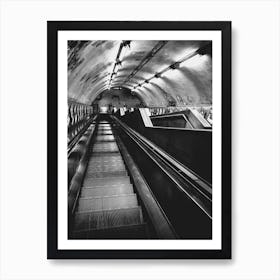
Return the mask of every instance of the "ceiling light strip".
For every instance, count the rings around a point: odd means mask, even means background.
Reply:
[[[138,71],[139,72],[142,69],[144,65],[148,63],[155,55],[158,52],[165,46],[168,41],[158,41],[158,42],[153,48],[142,60],[138,65],[132,72],[125,80],[122,85],[123,85],[130,81],[130,79],[134,77]]]
[[[109,82],[108,87],[108,89],[110,89],[112,81],[113,81],[114,77],[115,74],[116,76],[116,67],[121,64],[121,62],[119,58],[120,58],[121,54],[123,48],[128,46],[129,48],[131,41],[122,41],[120,44],[116,58],[113,68],[110,78],[108,81]]]
[[[198,49],[188,54],[184,57],[176,62],[165,68],[161,71],[157,73],[148,79],[145,80],[137,85],[133,87],[134,90],[139,87],[143,86],[144,84],[148,84],[152,79],[156,78],[160,78],[162,75],[164,73],[172,69],[178,69],[180,66],[180,64],[193,57],[199,54],[204,54],[206,49],[211,45],[211,42],[202,46]]]

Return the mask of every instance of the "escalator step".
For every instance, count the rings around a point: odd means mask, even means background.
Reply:
[[[127,176],[127,171],[125,170],[121,171],[117,171],[107,172],[87,172],[86,176],[86,180],[88,178],[102,178],[111,177],[109,178],[120,177]]]
[[[89,161],[88,165],[89,167],[92,166],[104,164],[114,164],[123,163],[123,160],[119,157],[97,157]]]
[[[103,196],[120,195],[125,194],[129,194],[133,193],[133,188],[131,184],[125,184],[127,185],[111,186],[102,187],[86,188],[82,188],[81,191],[81,197],[90,197]]]
[[[130,184],[130,180],[129,176],[123,176],[121,177],[116,177],[98,178],[86,178],[84,181],[83,186],[85,187],[89,187],[114,186],[126,184]]]
[[[109,161],[103,162],[102,161],[90,162],[88,165],[88,170],[93,170],[95,168],[105,168],[103,169],[114,168],[112,169],[119,168],[121,170],[125,167],[124,162],[121,160],[111,160],[113,161]],[[98,171],[100,171],[99,169]]]
[[[120,155],[120,152],[116,150],[114,151],[106,151],[92,152],[91,157],[95,159],[95,158],[98,159],[96,158],[101,158],[109,156],[116,156]]]
[[[79,201],[77,211],[79,212],[95,210],[107,210],[125,208],[136,207],[138,204],[136,194],[125,194],[127,195],[106,196],[102,197],[88,198],[80,198]]]
[[[112,130],[102,130],[104,131],[100,130],[97,132],[97,135],[113,135],[112,132]]]
[[[123,161],[119,160],[120,161],[102,162],[92,162],[88,165],[88,169],[91,170],[93,168],[104,168],[113,167],[113,168],[117,167],[117,166],[121,168],[121,169],[125,167],[125,166]]]
[[[98,157],[93,156],[89,161],[89,167],[91,164],[100,163],[111,163],[123,162],[123,160],[120,154],[112,153],[108,153],[101,156],[96,156]]]
[[[118,147],[116,143],[117,142],[98,142],[93,145],[92,152],[114,152],[119,151]]]
[[[105,142],[110,141],[115,141],[115,137],[112,135],[100,135],[96,137],[95,141],[98,142],[107,141]]]
[[[147,237],[146,228],[146,224],[141,224],[139,225],[123,226],[106,229],[94,230],[77,231],[73,232],[73,234],[72,238],[77,239],[146,239]]]
[[[135,225],[143,223],[143,220],[141,207],[136,207],[134,208],[128,208],[113,210],[99,211],[95,211],[87,213],[77,213],[75,216],[75,226],[74,230],[78,231],[79,230],[87,230],[102,229],[114,227],[124,226],[131,225]]]
[[[125,165],[122,163],[118,163],[116,164],[106,164],[92,165],[88,167],[88,173],[90,174],[98,172],[113,172],[126,171]]]

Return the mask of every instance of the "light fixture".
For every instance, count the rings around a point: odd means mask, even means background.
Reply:
[[[118,60],[123,62],[124,59],[128,50],[129,48],[130,50],[130,47],[131,41],[122,41],[120,48],[120,51],[117,58]]]
[[[196,53],[200,55],[204,55],[209,54],[207,55],[212,55],[212,44],[211,42],[201,47],[197,50],[196,49]]]
[[[179,68],[180,63],[178,62],[173,63],[175,64],[170,65],[170,69],[174,70],[178,68]]]
[[[123,47],[127,47],[130,48],[131,41],[123,41]]]
[[[116,60],[116,65],[120,65],[121,67],[122,62],[118,57]]]
[[[110,79],[109,85],[109,87],[112,81],[113,83],[114,76],[116,76],[118,72],[122,62],[121,63],[122,58],[121,60],[120,56],[122,52],[123,47],[126,45],[130,46],[130,40],[129,43],[125,41],[121,41],[120,45],[119,46],[115,61],[113,64],[113,66],[111,74],[109,79]]]

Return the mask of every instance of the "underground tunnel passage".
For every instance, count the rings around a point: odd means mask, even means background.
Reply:
[[[105,41],[68,41],[68,210],[68,239],[212,239],[212,127],[213,123],[212,110],[212,41],[179,40],[173,41],[135,40]]]

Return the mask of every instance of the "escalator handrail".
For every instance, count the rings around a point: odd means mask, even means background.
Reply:
[[[150,220],[153,225],[158,237],[164,239],[177,239],[178,236],[170,221],[161,207],[143,176],[123,143],[119,136],[115,135],[117,144],[118,144],[122,157],[126,164],[130,175],[133,181],[133,183],[142,202],[148,214]]]
[[[139,138],[147,144],[156,151],[158,152],[169,161],[173,164],[180,170],[188,176],[194,180],[200,180],[205,183],[206,186],[202,186],[202,188],[205,188],[211,195],[212,193],[212,189],[211,184],[197,174],[181,163],[169,154],[160,148],[155,144],[151,141],[146,138],[139,133],[134,130],[130,127],[120,120],[114,117],[124,128],[128,129]]]
[[[87,130],[91,123],[92,124],[94,120],[95,122],[95,120],[97,116],[95,116],[89,119],[88,120],[85,125],[78,134],[77,134],[69,141],[67,149],[68,159],[69,157],[71,153],[71,152],[79,140],[84,134],[86,130]]]
[[[90,150],[92,140],[93,140],[94,133],[96,130],[96,126],[92,124],[92,127],[90,131],[86,145],[86,150],[84,154],[82,156],[76,169],[76,171],[72,179],[71,180],[68,192],[68,210],[70,215],[73,215],[77,202],[84,177],[86,172],[88,161],[88,154]],[[90,128],[90,124],[88,128],[89,130]]]

